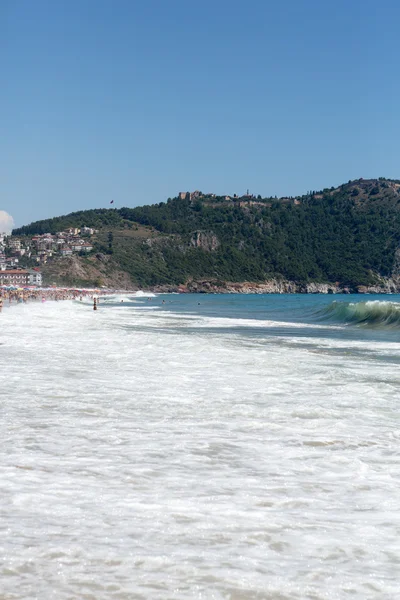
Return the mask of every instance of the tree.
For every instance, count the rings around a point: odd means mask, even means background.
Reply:
[[[113,252],[113,233],[110,231],[108,234],[108,246],[109,254],[112,254]]]

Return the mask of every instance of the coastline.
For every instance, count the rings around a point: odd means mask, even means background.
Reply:
[[[156,293],[197,293],[256,294],[391,294],[400,293],[400,282],[396,279],[384,279],[382,278],[378,284],[366,286],[367,285],[357,285],[353,286],[337,283],[315,283],[317,282],[303,283],[280,279],[272,279],[261,282],[224,282],[217,280],[206,280],[190,281],[183,285],[163,285],[155,286],[150,290]]]
[[[273,279],[262,282],[223,282],[219,280],[207,280],[190,281],[185,284],[175,285],[166,284],[147,287],[143,290],[136,286],[121,288],[114,288],[108,287],[104,289],[94,288],[81,288],[62,286],[53,287],[19,288],[10,289],[5,286],[0,287],[0,296],[3,308],[7,306],[22,303],[51,301],[72,300],[117,294],[155,293],[160,294],[178,293],[183,294],[232,294],[245,295],[280,294],[284,295],[299,294],[345,295],[350,294],[377,294],[388,295],[400,293],[400,283],[392,279],[384,281],[379,285],[371,285],[345,286],[338,283],[319,283],[311,282],[306,284],[287,280]]]

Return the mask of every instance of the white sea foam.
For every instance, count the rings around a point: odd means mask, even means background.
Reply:
[[[312,323],[302,323],[287,321],[286,322],[262,319],[229,318],[217,317],[212,318],[206,317],[197,317],[199,321],[198,327],[208,327],[220,328],[222,327],[231,329],[233,327],[249,327],[254,328],[277,327],[281,328],[316,329],[343,329],[343,326],[323,325]]]
[[[138,290],[135,294],[136,297],[151,297],[153,298],[157,296],[152,292],[140,290]]]
[[[175,314],[137,304],[125,307],[101,305],[97,312],[79,301],[16,306],[0,314],[1,390],[1,478],[0,495],[1,597],[17,599],[142,599],[188,598],[320,600],[397,598],[400,519],[400,476],[398,404],[400,386],[397,363],[385,360],[385,350],[399,357],[399,345],[317,338],[254,338],[229,330],[225,319]],[[379,360],[366,359],[357,349],[379,352]]]

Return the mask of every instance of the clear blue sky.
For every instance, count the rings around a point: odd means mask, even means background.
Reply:
[[[264,195],[295,195],[361,177],[400,177],[399,150],[400,130],[399,107],[400,87],[399,70],[400,4],[394,0],[188,0],[4,0],[0,1],[0,111],[0,208],[12,214],[17,225],[82,209],[108,206],[113,198],[117,207],[159,202],[184,190],[237,194],[247,191]]]

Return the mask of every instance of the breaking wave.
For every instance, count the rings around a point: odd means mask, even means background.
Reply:
[[[134,302],[138,299],[143,299],[154,298],[157,296],[153,293],[149,292],[138,291],[133,293],[128,293],[112,294],[105,296],[100,296],[101,303],[106,304],[112,304],[124,302],[130,302],[130,303]]]
[[[388,301],[347,302],[340,302],[334,301],[318,313],[323,319],[346,324],[355,324],[369,326],[389,326],[400,327],[400,303]]]

